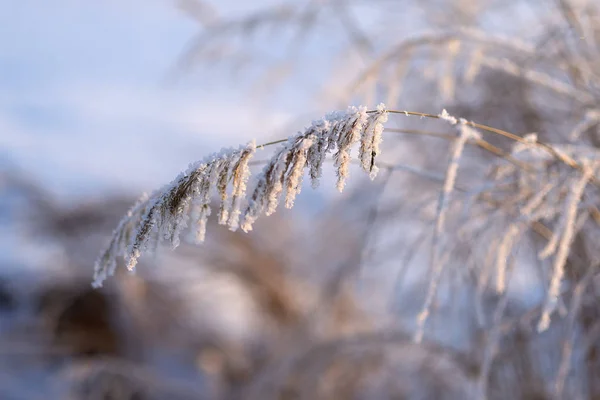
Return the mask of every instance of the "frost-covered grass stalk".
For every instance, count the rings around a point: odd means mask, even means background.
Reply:
[[[581,176],[573,182],[566,202],[562,220],[563,230],[554,261],[552,276],[548,293],[548,298],[544,307],[543,313],[538,325],[538,330],[542,331],[547,329],[550,323],[550,314],[555,310],[560,294],[560,286],[564,273],[564,269],[570,249],[576,233],[576,222],[581,198],[588,183],[593,177],[598,164],[584,160]]]
[[[585,221],[578,223],[579,217],[588,215],[588,209],[596,197],[596,191],[591,192],[593,199],[584,203],[587,185],[599,186],[596,176],[600,157],[597,152],[542,143],[533,135],[520,136],[495,128],[451,116],[445,110],[438,115],[386,109],[383,103],[370,112],[364,107],[351,107],[345,112],[333,112],[287,140],[280,140],[258,146],[253,142],[236,149],[225,149],[191,165],[172,182],[149,196],[144,195],[119,223],[108,246],[96,262],[93,286],[99,287],[106,278],[114,273],[118,257],[124,257],[128,270],[133,271],[142,253],[157,246],[162,239],[170,242],[173,248],[178,247],[180,233],[188,227],[192,241],[199,243],[204,241],[213,194],[219,198],[217,221],[233,230],[251,231],[254,223],[261,214],[269,215],[275,212],[282,197],[286,208],[292,208],[296,197],[300,192],[304,174],[307,169],[313,186],[317,188],[327,154],[332,156],[337,177],[337,189],[342,192],[348,177],[352,149],[358,147],[359,165],[373,180],[379,171],[375,161],[379,155],[384,123],[390,113],[439,119],[450,124],[456,131],[438,201],[431,256],[431,272],[423,306],[418,316],[414,340],[421,342],[447,259],[442,254],[442,240],[447,224],[446,220],[458,176],[459,164],[466,145],[471,144],[502,158],[506,162],[492,169],[493,184],[488,192],[475,191],[476,200],[489,203],[512,213],[512,222],[497,241],[497,248],[489,254],[496,254],[496,289],[500,294],[506,290],[506,263],[518,239],[527,227],[533,228],[542,221],[551,222],[558,219],[553,231],[546,227],[548,243],[540,255],[541,259],[554,255],[553,270],[543,315],[539,323],[539,330],[547,328],[550,316],[557,305],[566,262],[574,237]],[[246,192],[251,173],[249,163],[257,148],[281,144],[259,174],[255,176],[252,191]],[[510,154],[500,150],[482,138],[481,131],[502,136],[516,142]],[[560,166],[558,172],[548,166],[552,163]],[[513,182],[508,186],[501,182]]]
[[[263,213],[269,215],[276,211],[282,193],[285,189],[285,207],[293,208],[295,197],[300,193],[304,171],[308,167],[312,183],[315,188],[321,176],[322,166],[327,154],[332,153],[335,161],[338,191],[342,191],[349,174],[352,148],[360,142],[359,155],[362,167],[373,180],[378,170],[375,163],[382,138],[383,125],[387,120],[387,111],[382,103],[374,111],[367,111],[367,107],[351,107],[345,112],[332,112],[303,131],[291,137],[281,146],[256,178],[256,184],[246,204],[247,183],[250,177],[249,163],[257,148],[269,145],[256,146],[254,141],[237,149],[225,149],[191,165],[172,182],[149,196],[144,195],[126,215],[118,225],[108,246],[96,262],[93,286],[100,287],[105,279],[114,273],[118,257],[124,257],[128,270],[133,271],[142,252],[156,246],[162,240],[168,240],[174,249],[180,244],[180,232],[189,227],[194,242],[204,242],[207,219],[212,213],[210,204],[213,190],[220,198],[217,220],[219,224],[226,225],[234,232],[239,226],[246,232],[250,231],[257,218]]]
[[[508,164],[498,171],[500,176],[513,182],[513,187],[496,193],[499,199],[513,198],[516,203],[508,208],[516,214],[504,234],[501,242],[497,249],[496,269],[497,273],[496,289],[500,294],[506,290],[505,276],[507,260],[519,238],[527,227],[534,228],[546,239],[546,244],[538,253],[539,261],[552,257],[552,265],[547,297],[537,327],[539,331],[544,331],[549,327],[551,315],[561,302],[561,288],[566,267],[576,235],[581,232],[589,215],[594,213],[596,209],[598,190],[597,171],[600,153],[596,150],[585,147],[558,145],[540,144],[535,137],[527,137],[513,147],[512,156],[528,164],[527,170]],[[554,224],[553,229],[547,228],[544,224]],[[574,253],[575,258],[581,256]]]
[[[414,338],[416,342],[420,342],[423,336],[425,324],[430,313],[430,309],[434,301],[443,270],[444,263],[440,259],[440,238],[443,233],[446,219],[446,213],[450,203],[449,198],[454,188],[458,172],[459,162],[464,150],[466,143],[470,140],[476,140],[481,138],[480,134],[468,125],[466,120],[453,117],[444,109],[439,118],[447,122],[451,125],[457,127],[458,137],[454,143],[449,163],[446,172],[443,188],[439,198],[437,213],[435,230],[433,239],[431,260],[432,270],[432,276],[429,283],[424,304],[417,318],[417,329]]]
[[[529,223],[537,218],[532,218],[532,213],[543,204],[544,199],[555,186],[554,184],[547,184],[527,202],[521,211],[522,220],[511,223],[498,247],[496,264],[497,272],[496,288],[498,293],[503,293],[506,288],[506,272],[508,260],[510,253],[526,223]]]

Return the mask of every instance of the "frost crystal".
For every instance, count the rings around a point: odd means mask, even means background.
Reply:
[[[439,118],[448,122],[452,125],[456,125],[458,122],[457,118],[449,114],[446,109],[443,109],[442,113],[438,115]]]

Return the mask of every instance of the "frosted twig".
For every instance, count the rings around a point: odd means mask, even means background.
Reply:
[[[528,201],[521,211],[521,215],[524,220],[511,223],[502,241],[498,247],[497,260],[496,266],[497,272],[496,289],[498,293],[502,293],[506,288],[505,275],[506,277],[506,268],[508,257],[518,235],[521,230],[523,223],[529,223],[531,220],[531,215],[542,203],[547,194],[554,188],[554,184],[547,184]]]
[[[466,142],[471,139],[479,138],[481,136],[477,132],[466,124],[466,120],[462,119],[459,121],[454,117],[448,114],[445,109],[438,117],[457,127],[459,134],[453,146],[450,160],[447,168],[445,180],[442,191],[439,197],[435,229],[432,244],[432,252],[431,259],[432,273],[423,307],[417,318],[417,329],[414,336],[414,341],[419,342],[422,340],[425,324],[429,314],[431,306],[437,292],[437,288],[443,271],[444,264],[440,262],[439,247],[439,241],[444,229],[445,223],[446,213],[449,203],[449,197],[454,187],[456,181],[459,163],[460,158],[463,152]]]
[[[597,163],[593,165],[584,160],[583,165],[583,172],[578,180],[573,183],[566,202],[566,209],[564,212],[564,230],[562,233],[553,265],[553,271],[547,298],[543,313],[537,327],[538,331],[544,331],[549,327],[550,321],[550,316],[556,307],[560,293],[560,286],[564,272],[564,268],[569,252],[571,245],[576,233],[575,228],[579,203],[587,185],[594,175]]]

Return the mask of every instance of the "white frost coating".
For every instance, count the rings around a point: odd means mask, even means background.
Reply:
[[[352,109],[354,115],[346,121],[346,125],[339,133],[337,140],[337,152],[334,156],[338,179],[336,186],[339,192],[342,192],[345,186],[346,180],[349,174],[349,165],[351,160],[350,151],[351,147],[360,140],[361,136],[368,119],[368,115],[364,106],[357,109],[353,108]]]
[[[236,231],[239,225],[239,221],[241,201],[245,196],[247,187],[247,183],[250,176],[250,170],[248,164],[256,149],[256,142],[253,140],[242,153],[237,163],[233,169],[233,183],[231,206],[229,210],[227,223],[231,231]]]
[[[95,264],[92,287],[96,288],[101,287],[104,280],[113,275],[117,265],[116,256],[125,256],[123,242],[127,240],[124,236],[126,227],[130,225],[132,221],[144,212],[145,206],[149,198],[146,192],[142,195],[130,210],[126,214],[119,223],[117,227],[113,232],[113,236],[105,252],[101,254]]]
[[[327,115],[321,120],[313,121],[312,125],[296,135],[289,138],[287,142],[278,150],[265,167],[258,179],[255,190],[250,197],[248,206],[245,211],[241,225],[242,229],[247,232],[251,230],[253,224],[261,213],[269,215],[276,211],[282,192],[286,189],[286,207],[291,207],[297,194],[299,193],[304,169],[308,167],[313,187],[317,186],[321,174],[322,164],[327,153],[335,152],[334,157],[336,171],[338,178],[337,186],[339,191],[343,189],[348,173],[349,164],[351,160],[350,151],[353,145],[361,140],[367,133],[369,119],[373,121],[373,131],[377,133],[378,124],[382,124],[388,117],[385,108],[382,104],[377,110],[369,113],[365,107],[349,107],[346,112],[334,112]],[[371,132],[371,142],[374,136]]]
[[[269,175],[266,177],[271,184],[266,190],[267,196],[267,208],[265,214],[268,216],[275,212],[279,203],[280,196],[283,191],[284,175],[289,165],[288,156],[289,158],[291,154],[286,147],[274,158],[277,162],[271,170],[264,172]],[[293,138],[289,140],[293,143]]]
[[[519,224],[511,224],[499,245],[496,262],[497,277],[496,282],[496,291],[500,294],[504,292],[506,288],[506,278],[507,266],[510,253],[516,239],[519,233]]]
[[[537,143],[538,137],[536,133],[530,133],[523,136],[523,142],[517,142],[513,145],[512,150],[512,154],[516,154],[526,150],[530,150],[537,147]]]
[[[210,191],[212,182],[216,181],[218,176],[219,166],[221,160],[213,159],[207,167],[206,173],[202,175],[193,190],[194,199],[192,202],[192,209],[191,213],[192,223],[195,228],[190,230],[190,241],[197,244],[202,243],[205,239],[206,227],[208,216],[210,216],[212,211],[210,205],[211,195]]]
[[[228,155],[222,159],[219,166],[217,184],[217,190],[219,194],[220,198],[220,205],[218,215],[218,223],[221,225],[226,225],[228,218],[228,210],[226,205],[228,196],[227,193],[227,188],[230,170],[230,168],[232,161],[232,155]]]
[[[440,209],[438,212],[438,220],[436,226],[436,230],[441,233],[445,222],[445,212],[449,203],[449,194],[453,191],[457,177],[460,159],[464,150],[465,144],[472,139],[479,139],[480,135],[478,132],[467,125],[465,120],[461,119],[458,127],[459,135],[454,144],[452,150],[451,158],[447,170],[440,202]],[[453,125],[457,125],[452,121],[457,121],[457,119],[447,114],[444,109],[445,119]]]
[[[529,200],[520,213],[524,220],[511,223],[503,239],[498,248],[497,254],[496,265],[497,272],[496,289],[499,294],[503,293],[506,289],[506,275],[508,259],[512,248],[518,238],[518,234],[520,233],[524,223],[529,223],[537,219],[543,214],[539,213],[535,216],[531,215],[537,210],[539,206],[543,205],[543,200],[554,187],[554,184],[547,184]]]
[[[388,115],[385,111],[385,105],[379,104],[377,107],[377,113],[370,114],[367,124],[367,128],[361,138],[360,155],[362,169],[369,173],[369,177],[373,180],[376,176],[379,170],[375,163],[376,156],[380,153],[380,145],[382,141],[383,125],[387,121]]]
[[[208,157],[202,161],[191,164],[185,172],[179,174],[177,178],[170,183],[154,193],[148,198],[138,202],[118,226],[108,247],[96,262],[93,286],[100,287],[104,279],[111,274],[115,267],[117,256],[123,256],[128,270],[134,271],[140,256],[147,249],[150,239],[156,235],[160,238],[170,240],[174,248],[179,242],[179,233],[186,225],[189,218],[190,208],[196,207],[198,202],[202,203],[206,198],[206,193],[214,183],[221,193],[223,181],[227,188],[227,176],[224,180],[222,175],[227,175],[231,161],[239,158],[250,147],[243,147],[237,150],[225,149]],[[192,211],[193,216],[203,222],[210,210],[201,207],[199,213],[197,209]],[[210,180],[215,171],[218,179]],[[198,236],[202,238],[202,232]]]
[[[589,182],[594,176],[595,171],[597,164],[592,166],[589,161],[583,159],[583,172],[578,180],[573,183],[566,202],[566,207],[564,221],[564,230],[561,237],[553,264],[553,272],[546,302],[541,319],[538,324],[538,332],[546,330],[549,326],[551,313],[555,310],[560,293],[560,286],[564,272],[564,268],[574,238],[577,231],[575,226],[577,217],[578,207],[586,187]]]
[[[317,134],[324,131],[327,132],[330,128],[330,122],[326,120],[317,121],[318,125],[316,125],[317,133],[314,143],[308,150],[307,158],[312,161],[309,167],[309,173],[311,180],[311,185],[314,190],[319,186],[319,180],[322,175],[322,165],[324,160],[328,142],[328,138],[323,135]]]
[[[292,160],[290,171],[286,179],[286,192],[285,207],[289,209],[293,207],[295,198],[301,192],[302,179],[307,160],[307,151],[312,146],[315,139],[314,135],[309,135],[308,137],[301,139],[297,147],[297,150],[293,156],[293,162]]]
[[[456,182],[460,159],[464,150],[465,144],[471,139],[479,139],[481,134],[466,124],[469,123],[464,119],[458,119],[448,114],[445,108],[439,116],[439,117],[454,126],[459,124],[457,128],[459,135],[455,141],[452,150],[449,163],[447,168],[443,188],[438,203],[431,261],[432,269],[432,277],[429,283],[423,307],[417,317],[417,328],[413,338],[416,343],[421,342],[424,332],[424,328],[430,313],[430,309],[434,301],[439,283],[443,272],[444,264],[440,259],[439,239],[444,230],[446,217],[446,213],[450,203],[449,199]]]
[[[310,127],[290,138],[279,149],[257,177],[256,185],[245,206],[246,190],[250,174],[249,163],[257,147],[254,141],[237,149],[225,149],[191,165],[173,181],[148,197],[140,199],[118,226],[107,248],[98,259],[95,266],[93,287],[100,287],[103,281],[115,271],[118,256],[123,256],[128,270],[133,271],[140,256],[156,240],[165,239],[171,242],[172,247],[178,247],[180,232],[189,226],[192,239],[196,242],[204,241],[208,216],[212,214],[210,205],[212,192],[216,192],[220,200],[218,216],[218,223],[228,225],[230,230],[236,230],[240,226],[246,232],[252,230],[252,226],[261,213],[270,214],[276,211],[282,192],[286,190],[286,207],[291,208],[297,195],[300,191],[305,167],[309,169],[313,186],[318,185],[323,162],[327,154],[336,151],[334,155],[339,190],[343,189],[348,173],[351,146],[363,139],[360,154],[361,160],[369,161],[366,169],[373,177],[376,172],[375,159],[379,152],[383,123],[387,121],[387,111],[382,103],[375,111],[368,112],[365,107],[349,107],[347,111],[330,113],[324,119],[314,122]]]
[[[443,112],[438,115],[439,118],[448,122],[452,125],[456,125],[458,122],[457,118],[449,114],[446,109],[444,109],[441,111]]]

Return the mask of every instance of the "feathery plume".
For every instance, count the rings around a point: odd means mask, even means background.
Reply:
[[[207,220],[211,212],[210,204],[212,191],[216,192],[220,200],[217,219],[219,223],[235,231],[239,226],[246,232],[252,230],[252,225],[261,213],[268,215],[276,211],[282,192],[286,190],[285,207],[293,208],[295,198],[300,192],[305,168],[309,169],[313,186],[317,187],[326,154],[337,150],[334,155],[336,171],[338,178],[337,187],[341,191],[345,184],[351,159],[350,152],[353,145],[361,141],[359,155],[364,169],[373,179],[377,171],[375,160],[379,152],[383,123],[387,121],[387,112],[384,105],[380,104],[375,111],[367,111],[366,107],[349,107],[347,111],[331,113],[291,138],[278,149],[257,178],[255,187],[244,208],[247,185],[250,175],[249,163],[257,148],[255,141],[236,149],[225,149],[191,165],[172,182],[148,197],[143,197],[128,213],[115,230],[109,246],[96,261],[93,286],[100,287],[105,279],[115,271],[118,256],[124,256],[128,270],[133,271],[139,258],[154,238],[169,240],[173,249],[178,246],[180,233],[189,225],[193,242],[202,242],[205,238]]]

